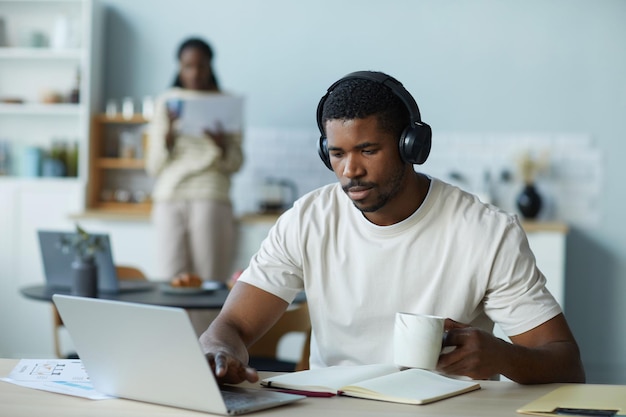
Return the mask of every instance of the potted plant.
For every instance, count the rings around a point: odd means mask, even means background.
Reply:
[[[102,240],[99,236],[93,236],[88,233],[77,224],[76,227],[76,232],[62,236],[59,242],[60,249],[65,253],[73,253],[74,257],[72,264],[72,268],[74,273],[72,289],[72,294],[78,296],[93,297],[97,297],[98,279],[98,269],[95,260],[96,253],[104,248]]]

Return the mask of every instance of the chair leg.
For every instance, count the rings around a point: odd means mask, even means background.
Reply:
[[[56,308],[53,303],[52,307],[53,321],[53,332],[54,348],[57,358],[63,358],[61,350],[59,333],[59,329],[63,326],[62,320]]]
[[[296,371],[308,370],[309,368],[310,345],[311,339],[311,329],[309,329],[304,343],[301,357],[295,368]]]

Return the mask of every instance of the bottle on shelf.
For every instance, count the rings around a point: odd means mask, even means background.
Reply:
[[[50,46],[54,49],[65,49],[70,47],[71,30],[69,17],[63,14],[59,14],[56,18],[54,22],[54,26],[52,34],[50,41]]]
[[[69,177],[78,177],[78,143],[75,141],[69,145],[65,156],[66,174]]]
[[[135,110],[134,109],[134,102],[133,98],[129,97],[125,97],[122,102],[122,114],[123,118],[129,120],[133,118]]]
[[[132,131],[125,130],[120,133],[119,141],[120,141],[119,147],[120,151],[119,153],[119,157],[125,159],[132,159],[136,157],[137,153],[137,143],[136,136]]]
[[[67,175],[66,156],[67,154],[65,142],[58,140],[54,140],[49,151],[45,153],[42,162],[42,176],[47,177],[63,177]]]
[[[10,155],[11,151],[10,146],[10,142],[6,141],[0,140],[0,176],[6,176],[11,174],[11,159]]]
[[[81,77],[80,73],[80,69],[79,67],[76,71],[76,73],[75,84],[70,93],[68,102],[72,103],[77,104],[80,102],[80,83]]]
[[[105,111],[106,117],[112,119],[116,117],[118,113],[118,108],[115,99],[109,99],[106,104],[106,108]]]
[[[6,47],[8,46],[7,35],[6,26],[5,22],[4,17],[0,16],[0,47]]]
[[[493,202],[492,187],[491,174],[489,170],[485,169],[482,176],[478,189],[476,193],[480,200],[484,203],[488,204],[492,204]]]
[[[154,101],[152,97],[150,96],[146,96],[143,98],[142,105],[142,115],[146,120],[150,120],[152,117],[154,113]]]
[[[41,174],[41,167],[42,151],[39,147],[33,146],[27,146],[22,150],[23,154],[21,160],[21,164],[20,175],[27,177],[39,177]]]

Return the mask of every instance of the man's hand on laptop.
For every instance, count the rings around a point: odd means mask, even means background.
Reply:
[[[237,384],[245,381],[252,382],[256,382],[259,378],[256,370],[248,366],[235,357],[233,354],[225,351],[219,351],[215,353],[211,352],[205,354],[216,377],[220,383],[226,383]]]

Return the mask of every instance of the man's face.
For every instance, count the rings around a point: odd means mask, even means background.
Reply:
[[[393,134],[380,130],[377,116],[370,116],[363,119],[341,120],[334,119],[326,122],[325,128],[331,164],[335,173],[343,189],[358,209],[365,213],[372,213],[383,211],[384,207],[391,205],[402,189],[406,175],[406,166],[400,158],[398,147],[398,139]]]

